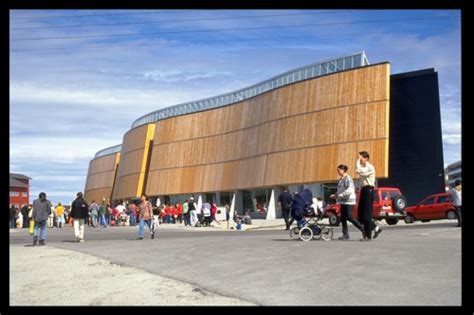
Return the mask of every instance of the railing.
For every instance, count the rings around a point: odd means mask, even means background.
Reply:
[[[242,101],[266,92],[297,82],[331,73],[359,67],[369,65],[369,63],[364,51],[358,53],[323,61],[298,68],[284,73],[246,88],[233,92],[191,102],[179,104],[152,112],[141,117],[133,122],[131,129],[150,123],[171,117],[192,113],[225,106]]]
[[[121,144],[119,145],[117,145],[106,148],[99,151],[95,154],[95,158],[107,155],[118,152],[122,151],[121,150]]]

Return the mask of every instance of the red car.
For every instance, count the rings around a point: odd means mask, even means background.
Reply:
[[[379,220],[384,219],[390,225],[397,224],[399,219],[404,218],[406,213],[405,210],[407,202],[405,197],[403,196],[398,188],[382,187],[374,188],[373,218]],[[324,209],[324,217],[328,217],[330,225],[334,226],[338,226],[340,222],[340,206],[336,204],[329,204]],[[354,219],[358,217],[358,201],[353,210]],[[359,200],[360,192],[361,191],[357,190],[357,201]]]
[[[451,193],[441,193],[428,196],[415,206],[409,207],[406,210],[407,213],[405,219],[405,223],[412,223],[416,220],[421,220],[422,222],[426,222],[431,220],[444,219],[456,219],[457,217],[452,201],[452,197]]]

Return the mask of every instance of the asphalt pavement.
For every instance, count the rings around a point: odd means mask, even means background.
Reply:
[[[73,228],[47,229],[47,245],[86,253],[106,259],[116,264],[138,268],[162,276],[186,282],[217,294],[240,299],[261,305],[461,305],[461,228],[455,227],[456,221],[409,225],[384,226],[383,231],[377,239],[369,242],[359,242],[360,233],[350,226],[351,241],[340,241],[336,238],[341,235],[341,227],[334,228],[334,239],[330,241],[314,240],[307,242],[290,239],[288,232],[282,229],[235,231],[159,228],[155,239],[151,240],[145,228],[145,240],[136,240],[139,227],[95,228],[86,227],[84,243],[74,243]],[[32,239],[25,229],[10,233],[10,246],[30,245]]]

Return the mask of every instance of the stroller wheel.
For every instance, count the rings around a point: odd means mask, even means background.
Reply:
[[[321,232],[321,236],[324,241],[329,241],[331,240],[333,236],[333,232],[331,228],[324,227]]]
[[[300,227],[299,229],[299,227],[295,227],[291,229],[290,230],[290,237],[291,239],[295,239],[299,238]]]
[[[313,239],[316,240],[320,240],[322,235],[322,231],[323,231],[320,227],[316,226],[313,226]]]
[[[313,237],[313,233],[311,228],[307,227],[304,227],[300,230],[299,235],[299,236],[301,240],[306,242],[311,240]]]

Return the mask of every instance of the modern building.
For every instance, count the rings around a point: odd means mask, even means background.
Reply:
[[[454,185],[455,181],[459,179],[460,181],[462,178],[462,161],[458,161],[448,165],[445,170],[445,174],[447,175],[448,179],[448,183],[449,187],[454,187]]]
[[[9,195],[10,207],[14,206],[20,210],[24,205],[29,205],[29,181],[31,178],[22,174],[10,173],[10,191]]]
[[[337,181],[336,165],[347,164],[356,179],[353,169],[359,151],[369,151],[380,184],[398,186],[412,203],[417,202],[420,195],[443,190],[443,162],[437,73],[431,69],[390,76],[390,64],[386,62],[370,65],[364,51],[295,69],[235,92],[161,109],[138,118],[124,136],[122,144],[99,151],[90,163],[84,195],[88,201],[108,199],[114,201],[136,197],[144,193],[165,203],[182,201],[192,195],[200,201],[212,200],[222,205],[227,204],[239,212],[247,210],[268,218],[275,217],[275,200],[284,184],[294,191],[308,186],[316,196],[326,196]],[[430,182],[425,185],[424,176],[428,176]],[[419,146],[426,142],[430,147]]]

